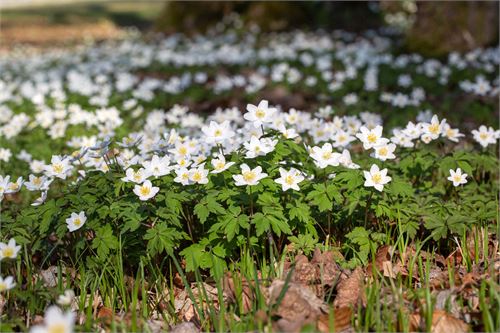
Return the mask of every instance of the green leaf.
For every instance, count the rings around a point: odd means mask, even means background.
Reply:
[[[266,217],[265,215],[259,212],[255,214],[254,213],[252,220],[253,224],[255,224],[256,230],[256,235],[259,236],[263,234],[268,232],[270,229],[270,222]]]
[[[92,242],[92,248],[96,249],[99,258],[104,259],[108,255],[110,251],[118,248],[118,241],[116,237],[113,233],[112,227],[110,225],[106,225],[101,227],[96,230],[96,237]]]
[[[174,248],[176,245],[176,240],[181,238],[178,232],[174,229],[169,227],[164,223],[157,223],[150,229],[145,233],[144,239],[148,240],[147,248],[149,252],[153,254],[165,252],[172,253]]]

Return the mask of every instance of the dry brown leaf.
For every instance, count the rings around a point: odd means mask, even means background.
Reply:
[[[286,286],[285,282],[281,280],[274,280],[269,289],[269,297],[268,301],[270,305],[276,304],[284,287],[287,288],[285,293],[273,315],[278,315],[280,319],[273,323],[275,330],[279,331],[294,332],[299,332],[301,328],[308,324],[315,324],[319,315],[326,312],[327,308],[326,304],[315,295],[309,288],[305,288],[300,284],[291,282]]]
[[[200,331],[193,322],[184,322],[174,326],[170,331],[172,333],[196,333],[200,332]]]
[[[334,301],[334,306],[338,308],[347,307],[356,307],[360,302],[364,303],[363,299],[364,297],[362,290],[364,279],[364,273],[360,266],[351,273],[349,277],[341,281],[337,286],[337,295]]]
[[[448,314],[447,312],[439,310],[434,310],[431,331],[433,333],[464,333],[469,331],[469,328],[467,324],[461,320],[454,317]]]
[[[216,288],[206,283],[202,283],[202,285],[198,285],[197,283],[191,283],[191,292],[194,298],[198,302],[197,306],[206,313],[211,305],[217,310],[219,309],[218,293]],[[196,312],[196,308],[191,299],[188,291],[184,289],[175,295],[174,302],[175,313],[182,319],[186,321],[190,321],[194,320],[199,321],[199,317]]]
[[[333,287],[337,281],[340,275],[340,269],[334,258],[334,252],[330,251],[321,252],[318,247],[314,253],[311,263],[316,265],[319,269],[320,279],[321,283],[328,286]]]
[[[243,309],[241,309],[243,313],[246,313],[252,309],[252,303],[254,299],[254,294],[248,282],[245,277],[240,276],[237,278],[237,283],[229,271],[224,277],[223,282],[223,290],[224,294],[232,303],[236,303],[240,298],[242,303]],[[239,283],[239,286],[234,284]]]
[[[97,319],[108,325],[112,322],[114,315],[113,311],[110,308],[106,307],[101,307],[98,311],[97,315]]]
[[[321,314],[318,319],[317,326],[318,331],[323,333],[332,332],[347,332],[354,331],[351,325],[351,318],[353,314],[352,309],[348,307],[343,307],[341,308],[331,309],[332,315],[328,314]]]
[[[304,255],[296,255],[294,265],[290,261],[285,262],[283,276],[285,277],[291,274],[290,281],[301,284],[308,287],[315,292],[318,297],[323,297],[325,293],[325,287],[333,287],[339,279],[341,272],[339,267],[335,261],[334,254],[332,251],[322,252],[317,248],[311,261]]]
[[[469,331],[469,326],[463,321],[449,314],[445,311],[439,310],[434,310],[433,315],[431,329],[431,333],[465,333]],[[410,316],[410,331],[425,330],[425,321],[420,314],[414,314]]]

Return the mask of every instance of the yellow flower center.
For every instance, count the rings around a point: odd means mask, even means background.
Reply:
[[[482,140],[486,140],[488,138],[488,134],[483,132],[484,133],[480,133],[479,136]]]
[[[81,220],[78,218],[76,218],[73,222],[75,226],[79,227],[81,224]]]
[[[265,117],[266,114],[264,113],[266,112],[259,108],[257,109],[255,114],[257,118],[261,119]]]
[[[195,172],[193,176],[193,180],[196,182],[199,182],[202,178],[202,176],[200,172]]]
[[[17,190],[19,187],[20,186],[16,183],[12,183],[9,185],[9,189],[12,190]]]
[[[256,179],[256,175],[255,172],[251,171],[246,171],[248,172],[243,172],[243,177],[246,182],[251,182],[255,180]]]
[[[377,136],[375,134],[371,133],[369,135],[368,133],[367,139],[369,143],[375,143],[377,140]]]
[[[184,155],[188,154],[187,153],[187,148],[185,146],[181,146],[178,150],[179,154]]]
[[[218,170],[220,170],[224,168],[225,164],[226,163],[221,162],[217,162],[215,168]]]
[[[372,178],[372,179],[375,184],[379,184],[381,182],[382,178],[380,174],[381,173],[377,173],[373,175]]]
[[[150,194],[151,189],[149,187],[145,186],[141,186],[140,191],[140,192],[142,196],[146,196]]]
[[[57,324],[53,324],[48,327],[47,328],[47,332],[50,333],[64,333],[68,330],[66,330],[66,325],[65,325],[62,323],[55,323]]]
[[[429,126],[429,132],[431,132],[433,134],[437,134],[439,131],[439,124],[433,124]]]
[[[289,175],[285,177],[285,181],[288,185],[292,185],[293,184],[295,179],[294,178],[292,175]]]
[[[221,136],[222,135],[222,131],[218,129],[214,132],[214,136],[217,137]]]
[[[328,151],[326,152],[324,152],[322,156],[324,160],[325,159],[326,160],[331,158],[332,154],[332,152]]]
[[[10,247],[5,247],[7,248],[4,248],[2,252],[4,257],[11,258],[14,256],[14,249]]]
[[[33,180],[33,184],[38,185],[42,184],[41,183],[41,178],[39,177],[35,177]]]
[[[380,148],[379,151],[379,155],[384,156],[385,156],[389,153],[388,152],[387,148],[383,147],[384,148]]]
[[[1,284],[0,282],[0,292],[7,290],[7,284],[2,282]]]
[[[461,177],[459,175],[455,175],[453,178],[455,182],[460,182],[461,181]]]
[[[57,173],[61,173],[63,172],[63,168],[62,164],[55,164],[54,163],[53,168],[54,173],[59,174]]]

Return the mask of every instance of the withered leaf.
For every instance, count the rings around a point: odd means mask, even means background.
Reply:
[[[364,279],[364,272],[360,266],[353,271],[349,277],[341,281],[337,286],[337,295],[334,301],[334,306],[338,308],[347,307],[356,307],[363,300],[364,296],[362,292],[362,288]]]

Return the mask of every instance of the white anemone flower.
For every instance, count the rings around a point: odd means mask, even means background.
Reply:
[[[256,106],[249,103],[246,108],[248,112],[244,114],[244,119],[252,123],[256,127],[261,127],[264,123],[268,123],[272,122],[274,114],[277,112],[276,108],[269,107],[268,100],[263,100]]]
[[[282,189],[283,191],[287,191],[288,189],[292,189],[298,191],[300,191],[298,184],[304,180],[305,178],[300,172],[300,171],[294,168],[292,168],[288,171],[282,168],[279,168],[280,176],[280,178],[275,179],[275,182],[281,185],[282,185]]]
[[[7,276],[4,280],[4,278],[0,276],[0,293],[3,292],[7,291],[15,287],[14,279],[13,276]]]
[[[383,189],[385,184],[389,183],[390,182],[392,178],[388,176],[387,175],[387,169],[384,169],[380,170],[378,166],[379,165],[373,164],[371,167],[369,172],[367,171],[363,171],[365,179],[364,187],[373,187],[377,190],[381,192]]]
[[[453,186],[458,187],[456,186],[462,185],[467,183],[467,179],[466,179],[468,175],[466,173],[462,173],[462,172],[461,168],[458,168],[455,170],[450,169],[449,171],[450,175],[447,179],[453,183]]]
[[[2,242],[0,242],[0,260],[5,259],[14,259],[18,256],[17,255],[21,248],[21,246],[16,244],[15,238],[11,238],[7,244]]]
[[[81,228],[85,223],[87,219],[84,212],[82,211],[77,214],[76,212],[71,213],[70,217],[66,219],[67,226],[70,232],[73,232]]]
[[[244,186],[246,185],[253,186],[258,184],[260,180],[268,176],[268,174],[262,172],[262,167],[258,166],[252,170],[247,164],[242,164],[240,167],[242,172],[241,174],[232,176],[235,181],[235,186]]]
[[[44,317],[44,321],[43,325],[38,325],[31,328],[30,333],[72,333],[74,330],[75,313],[70,311],[64,312],[57,306],[50,306],[46,311]]]
[[[158,192],[160,187],[156,187],[152,185],[151,181],[147,180],[140,185],[135,185],[133,192],[138,196],[141,201],[146,201],[154,197]]]

